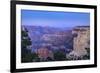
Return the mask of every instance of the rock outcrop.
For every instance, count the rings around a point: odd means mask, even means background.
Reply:
[[[86,48],[90,49],[90,27],[88,26],[79,26],[75,28],[72,32],[72,33],[74,37],[73,44],[74,42],[73,47],[73,51],[68,55],[82,56],[87,54],[87,52]]]

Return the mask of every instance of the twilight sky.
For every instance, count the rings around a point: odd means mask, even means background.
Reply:
[[[84,13],[80,12],[82,13],[76,12],[60,12],[50,11],[46,11],[32,10],[21,10],[21,19],[22,25],[27,25],[42,26],[47,26],[54,27],[63,28],[67,27],[82,26],[87,26],[88,25],[89,27],[90,23],[90,14],[88,13]]]

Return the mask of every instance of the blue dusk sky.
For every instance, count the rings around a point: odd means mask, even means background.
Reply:
[[[60,28],[70,27],[81,26],[89,26],[90,24],[90,13],[76,12],[60,12],[50,11],[46,11],[32,10],[21,10],[21,19],[22,25],[26,25],[37,26],[46,26]]]

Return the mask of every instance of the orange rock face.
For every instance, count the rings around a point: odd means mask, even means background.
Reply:
[[[37,50],[37,55],[38,53],[39,58],[45,59],[49,58],[47,57],[53,58],[53,53],[49,50],[46,48],[41,48]]]

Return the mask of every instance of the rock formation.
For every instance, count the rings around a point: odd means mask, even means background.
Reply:
[[[73,46],[73,50],[70,54],[70,55],[81,56],[88,54],[87,53],[87,52],[86,48],[90,49],[90,27],[88,26],[79,26],[75,28],[72,32],[72,33],[74,37],[73,44],[74,42]]]

